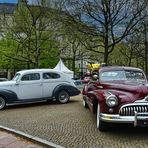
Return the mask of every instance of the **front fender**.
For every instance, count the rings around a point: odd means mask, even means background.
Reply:
[[[17,99],[17,94],[14,92],[10,90],[4,89],[0,89],[0,96],[4,97],[6,99],[6,103],[8,103],[9,104],[14,102],[17,101],[18,97]]]
[[[95,97],[99,100],[98,102],[100,105],[100,111],[103,113],[109,113],[109,109],[112,107],[110,107],[106,104],[106,98],[107,96],[112,94],[116,96],[118,99],[118,105],[114,107],[111,108],[113,109],[113,113],[118,113],[119,108],[124,104],[126,104],[130,102],[131,104],[133,101],[132,97],[133,99],[135,95],[130,92],[128,92],[112,89],[105,90],[101,89],[103,90],[97,90],[93,92],[97,94],[95,95],[98,97]]]
[[[87,93],[88,101],[87,99],[89,107],[92,112],[95,113],[96,113],[97,109],[98,103],[101,104],[102,104],[103,98],[103,97],[102,93],[97,93],[94,91],[90,91]]]
[[[103,112],[108,112],[109,108],[106,103],[106,99],[105,96],[106,90],[98,89],[100,90],[91,91],[87,93],[89,104],[93,104],[90,106],[89,106],[92,112],[95,113],[96,113],[98,105],[99,103],[100,107],[100,111]]]
[[[52,95],[54,99],[55,98],[56,98],[58,94],[61,90],[66,90],[69,94],[71,96],[75,96],[81,93],[80,92],[80,91],[75,87],[71,85],[63,84],[59,84],[61,85],[56,86],[54,90]]]

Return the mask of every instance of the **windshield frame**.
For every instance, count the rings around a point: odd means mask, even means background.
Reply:
[[[20,73],[16,73],[12,80],[14,81],[18,81],[20,78],[21,74]]]

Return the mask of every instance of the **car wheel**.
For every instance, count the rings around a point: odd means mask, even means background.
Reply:
[[[0,110],[4,108],[6,104],[6,102],[4,98],[0,96]]]
[[[59,92],[58,96],[57,100],[58,98],[58,102],[64,104],[69,102],[70,96],[68,92],[64,90],[63,90]]]
[[[84,99],[83,100],[83,106],[84,108],[88,108],[88,105]]]
[[[101,120],[100,119],[100,105],[98,103],[97,112],[97,128],[101,131],[105,131],[107,128],[107,124]]]

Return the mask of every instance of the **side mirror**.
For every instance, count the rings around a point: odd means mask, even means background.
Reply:
[[[98,74],[97,76],[96,74],[92,76],[93,80],[97,80],[98,78]]]

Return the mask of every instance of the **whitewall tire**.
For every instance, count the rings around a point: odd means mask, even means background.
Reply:
[[[100,119],[100,105],[98,103],[97,112],[97,128],[101,131],[105,131],[107,128],[107,123],[106,123],[101,120]]]
[[[4,98],[0,96],[0,110],[4,109],[6,105],[6,102]]]

